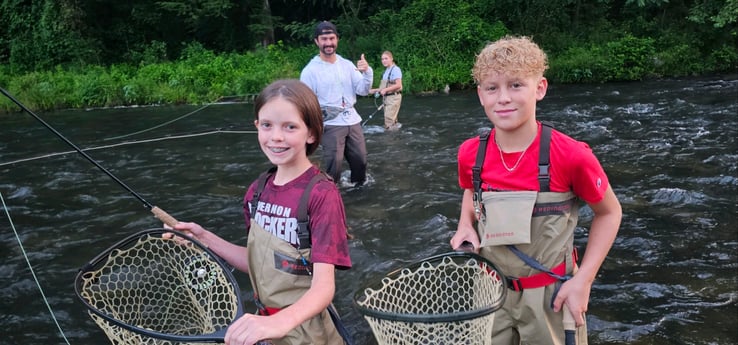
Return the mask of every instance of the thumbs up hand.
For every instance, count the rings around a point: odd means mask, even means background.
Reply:
[[[363,73],[369,68],[368,62],[366,61],[365,56],[362,52],[361,57],[361,58],[360,58],[357,63],[357,70]]]

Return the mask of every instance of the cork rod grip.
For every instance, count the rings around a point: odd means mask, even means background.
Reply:
[[[155,216],[157,218],[167,225],[171,227],[174,227],[178,222],[174,217],[170,215],[166,212],[158,207],[155,206],[151,208],[151,211]]]
[[[563,319],[564,329],[567,330],[576,330],[576,324],[573,316],[566,305],[564,303],[563,314]]]
[[[563,322],[565,337],[565,345],[576,345],[576,323],[573,316],[570,311],[568,307],[564,304],[562,309],[563,315]]]

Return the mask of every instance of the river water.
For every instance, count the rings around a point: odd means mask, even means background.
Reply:
[[[623,220],[619,235],[593,287],[588,316],[591,344],[738,344],[738,143],[738,76],[594,85],[551,85],[547,97],[539,103],[539,118],[553,122],[557,128],[575,138],[588,142],[600,159],[623,206]],[[107,341],[75,296],[72,283],[78,269],[103,249],[135,231],[161,226],[144,205],[26,113],[0,114],[0,192],[7,206],[0,220],[0,344],[63,344],[67,338],[71,344],[103,344]],[[381,111],[370,118],[366,125],[370,183],[362,188],[341,188],[350,228],[356,239],[350,242],[354,269],[338,272],[336,305],[359,345],[376,344],[367,323],[352,305],[353,295],[365,284],[406,263],[446,251],[458,219],[461,192],[456,181],[456,149],[461,142],[489,125],[474,92],[466,91],[443,95],[421,96],[405,95],[400,115],[401,131],[384,133]],[[196,221],[231,240],[245,243],[241,199],[248,184],[269,165],[256,143],[252,105],[234,103],[205,106],[174,106],[64,111],[40,114],[48,123],[87,153],[150,203],[160,207],[180,220]],[[584,249],[591,212],[583,208],[575,245]],[[366,120],[375,109],[374,98],[362,98],[357,107]],[[250,287],[246,275],[237,275],[248,304]],[[25,261],[31,262],[35,278]]]

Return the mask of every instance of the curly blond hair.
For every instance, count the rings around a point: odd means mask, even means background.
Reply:
[[[497,73],[509,75],[525,77],[536,76],[543,76],[544,72],[548,68],[547,57],[544,51],[535,43],[530,38],[523,36],[506,36],[494,42],[490,43],[477,55],[475,63],[472,70],[472,76],[477,84],[491,73]]]

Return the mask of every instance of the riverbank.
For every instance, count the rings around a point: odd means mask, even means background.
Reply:
[[[191,104],[198,105],[215,103],[225,99],[238,99],[247,100],[260,92],[262,88],[278,78],[298,78],[302,67],[315,53],[314,45],[295,48],[278,45],[241,54],[219,54],[203,49],[190,53],[186,59],[145,65],[136,67],[128,65],[94,66],[77,69],[58,68],[50,71],[35,72],[11,76],[0,74],[0,86],[33,111],[49,111],[63,109],[99,109],[136,106]],[[681,76],[669,74],[648,57],[640,57],[638,73],[626,68],[626,62],[610,61],[606,70],[602,68],[603,63],[595,64],[573,63],[570,53],[549,57],[550,70],[545,73],[551,84],[600,84],[605,82],[651,80]],[[423,95],[474,88],[471,75],[461,82],[443,78],[451,73],[441,66],[433,70],[424,69],[418,70],[403,66],[403,93]],[[15,112],[19,107],[3,96],[0,100],[0,114]],[[369,60],[374,69],[375,86],[380,82],[382,70],[380,62]],[[473,56],[468,56],[465,68],[470,72],[473,62]],[[703,71],[692,75],[711,75],[717,72]],[[627,70],[628,74],[617,72]]]

